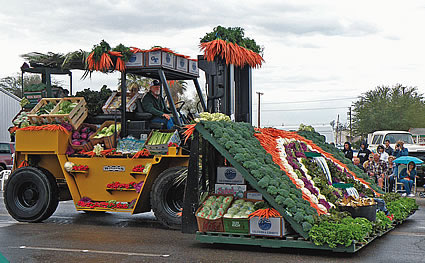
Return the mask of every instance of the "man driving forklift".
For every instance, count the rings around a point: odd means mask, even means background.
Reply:
[[[161,83],[155,79],[150,87],[150,91],[143,97],[142,102],[142,107],[144,112],[151,113],[153,117],[150,122],[153,123],[161,123],[167,127],[167,129],[172,129],[174,126],[173,118],[170,110],[166,106],[160,94]]]

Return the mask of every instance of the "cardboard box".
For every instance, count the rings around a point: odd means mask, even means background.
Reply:
[[[159,130],[159,132],[164,132],[169,133],[173,132],[173,134],[169,141],[168,142],[164,144],[152,145],[149,144],[149,141],[152,135],[154,130],[152,130],[147,139],[147,142],[145,146],[151,153],[164,153],[164,154],[168,152],[168,145],[171,143],[173,143],[177,145],[180,145],[181,142],[178,131],[176,130]]]
[[[125,63],[125,66],[130,68],[135,67],[143,67],[144,65],[144,54],[142,53],[134,53],[129,59],[129,61]]]
[[[222,217],[212,220],[204,218],[198,216],[199,211],[202,209],[202,204],[197,210],[195,214],[197,221],[198,226],[198,230],[201,232],[224,232],[223,217]],[[209,194],[205,199],[206,201],[209,196],[221,196],[221,195],[215,194]],[[230,196],[228,195],[223,195],[224,196]],[[225,212],[226,213],[228,208],[227,208]]]
[[[242,175],[242,174],[238,172],[235,168],[231,167],[217,167],[217,183],[222,184],[245,184],[245,180]]]
[[[174,54],[166,52],[162,52],[162,66],[165,67],[171,68],[175,68],[175,63]]]
[[[243,196],[247,199],[259,200],[263,200],[262,194],[258,192],[254,191],[250,190],[252,191],[247,191],[245,192],[245,196]]]
[[[193,60],[189,59],[188,64],[188,72],[193,75],[198,76],[199,76],[198,60],[197,62],[197,60]]]
[[[181,72],[187,73],[188,71],[188,59],[185,58],[180,56],[176,56],[176,70],[180,71]]]
[[[259,236],[263,236],[282,237],[284,230],[283,231],[284,226],[282,217],[274,217],[266,218],[264,217],[260,219],[259,217],[254,217],[250,219],[249,220],[250,232],[248,232],[252,235]]]
[[[246,190],[247,185],[238,185],[220,184],[215,184],[215,192],[216,194],[225,195],[231,194],[238,198],[242,198],[244,197],[244,193]]]
[[[238,218],[224,218],[223,216],[224,231],[228,233],[234,233],[249,234],[249,221],[248,219]]]

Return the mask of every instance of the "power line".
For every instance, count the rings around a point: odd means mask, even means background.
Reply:
[[[276,102],[262,102],[262,104],[286,104],[303,103],[320,102],[333,101],[355,99],[359,97],[347,97],[345,98],[336,98],[328,99],[314,100],[298,101],[294,101]]]
[[[303,111],[318,110],[322,110],[339,109],[345,109],[348,107],[331,107],[327,108],[312,108],[296,109],[288,109],[284,110],[286,109],[280,110],[262,110],[263,112],[270,111],[268,112],[280,111],[278,112],[283,111]]]

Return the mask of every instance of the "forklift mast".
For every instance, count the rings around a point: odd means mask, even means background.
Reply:
[[[252,123],[252,71],[251,67],[247,65],[241,68],[233,65],[227,65],[224,60],[217,58],[213,62],[208,62],[203,55],[198,55],[198,67],[205,72],[206,79],[207,111],[211,113],[219,112],[227,115],[231,117],[231,119],[237,122],[243,122]]]

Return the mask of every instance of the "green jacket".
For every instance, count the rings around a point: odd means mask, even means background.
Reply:
[[[168,114],[172,113],[167,109],[163,100],[160,96],[157,98],[153,95],[151,91],[150,91],[143,97],[142,102],[142,107],[144,112],[146,112],[150,113],[155,117],[162,117],[163,113]]]

